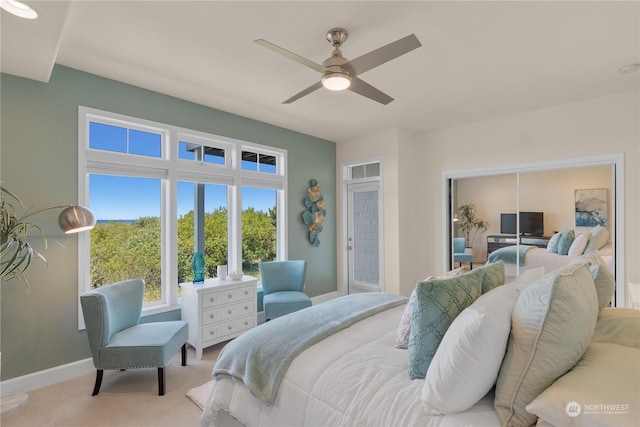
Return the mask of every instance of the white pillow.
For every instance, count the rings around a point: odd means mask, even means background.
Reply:
[[[606,245],[609,240],[610,234],[607,228],[598,225],[591,230],[591,236],[588,244],[584,252],[589,253],[600,249]]]
[[[589,242],[590,237],[590,233],[582,233],[577,235],[572,243],[568,251],[568,256],[579,256],[583,254]]]
[[[640,349],[626,347],[608,343],[591,343],[582,358],[573,369],[561,377],[525,407],[527,411],[556,426],[637,426],[640,419],[640,389],[637,382],[640,377]],[[574,412],[567,410],[570,404]]]
[[[561,233],[555,233],[549,240],[547,247],[547,252],[552,253],[558,253],[558,244],[560,239],[562,235]]]
[[[531,269],[527,270],[521,273],[511,282],[516,289],[520,292],[540,278],[545,275],[545,267],[538,267]]]
[[[511,326],[511,313],[519,294],[514,284],[507,284],[498,287],[479,297],[476,301],[457,316],[445,334],[428,369],[422,391],[422,404],[430,415],[447,414],[465,411],[477,403],[494,385],[504,356]]]

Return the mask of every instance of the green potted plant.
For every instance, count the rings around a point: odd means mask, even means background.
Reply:
[[[0,184],[0,276],[3,281],[15,278],[24,283],[28,291],[28,283],[25,274],[33,259],[34,255],[46,263],[44,256],[34,250],[28,240],[35,236],[41,237],[46,244],[46,236],[40,227],[28,221],[28,217],[33,214],[27,211],[18,217],[14,206],[14,202],[24,207],[21,200],[14,194]]]
[[[458,221],[457,222],[459,228],[465,238],[466,246],[468,248],[473,248],[473,243],[478,232],[483,232],[487,230],[489,225],[488,222],[478,216],[475,205],[471,203],[470,204],[461,205],[457,210]]]

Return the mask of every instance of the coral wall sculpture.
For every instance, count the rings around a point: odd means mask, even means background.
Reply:
[[[303,221],[309,231],[309,240],[315,247],[319,246],[320,242],[318,235],[322,230],[326,213],[325,202],[319,185],[317,179],[311,179],[307,195],[304,199],[304,204],[306,208],[302,215]]]

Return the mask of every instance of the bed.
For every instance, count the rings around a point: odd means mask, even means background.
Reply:
[[[263,324],[226,345],[214,367],[214,387],[202,415],[201,426],[476,426],[533,425],[540,418],[539,425],[554,425],[570,422],[561,402],[577,399],[575,395],[564,396],[567,386],[554,388],[555,381],[564,380],[570,389],[575,380],[567,377],[579,367],[582,377],[593,378],[592,365],[626,406],[626,413],[613,418],[615,423],[599,425],[623,425],[631,419],[636,424],[639,419],[638,358],[640,354],[640,311],[623,309],[601,309],[600,297],[596,282],[610,280],[592,274],[593,264],[581,263],[544,276],[525,275],[506,285],[494,283],[482,292],[489,270],[501,269],[504,283],[504,265],[497,263],[458,276],[419,282],[410,299],[378,294],[386,301],[372,312],[359,311],[360,295],[345,296]],[[403,320],[411,307],[411,339],[421,336],[420,313],[424,314],[423,297],[433,300],[431,290],[456,289],[471,281],[477,291],[471,302],[450,322],[424,379],[411,379],[412,365],[410,350],[395,348]],[[327,327],[308,346],[297,347],[289,363],[287,356],[279,356],[276,364],[260,352],[274,339],[278,347],[288,341],[282,330],[291,329],[314,316],[319,321],[344,304],[356,306],[358,319],[344,326],[334,325],[334,315],[325,320]],[[522,390],[510,379],[514,374],[525,383],[539,383],[539,377],[528,380],[536,363],[532,363],[522,372],[522,360],[517,357],[518,348],[530,348],[528,357],[544,350],[555,360],[569,347],[578,349],[563,362],[558,362],[551,377],[544,377],[544,389]],[[531,292],[534,301],[542,301],[540,289],[558,289],[547,293],[549,307],[541,324],[558,323],[567,329],[549,338],[547,328],[533,338],[512,331],[528,330],[531,313],[521,314],[520,310],[528,310],[537,302],[521,301]],[[243,376],[252,370],[243,349],[252,356],[258,355],[257,365],[285,366],[272,395],[262,389],[260,381]],[[461,347],[465,360],[451,372],[436,369],[447,365],[439,355],[453,347]],[[598,366],[607,356],[623,364],[626,373],[614,375]],[[437,401],[465,400],[470,397],[467,388],[477,388],[475,397],[457,410],[454,405],[439,411]],[[516,415],[521,416],[526,405],[533,413],[526,412],[521,420],[504,408],[505,396],[517,403]],[[445,386],[439,392],[425,398],[426,390],[444,374]],[[511,342],[515,338],[522,340],[541,338],[545,343]],[[481,330],[465,335],[479,318]],[[591,399],[579,380],[580,398]],[[600,418],[584,415],[586,425]],[[492,364],[486,369],[479,369],[477,363]],[[478,388],[476,383],[485,381],[484,388]],[[543,348],[556,339],[551,349]],[[465,380],[473,379],[473,384],[464,384]]]
[[[511,246],[500,248],[490,253],[487,261],[491,263],[501,260],[505,263],[505,269],[507,277],[515,277],[520,273],[531,269],[543,267],[548,272],[561,268],[573,262],[581,255],[595,253],[603,259],[609,268],[613,270],[613,249],[612,244],[609,240],[610,234],[607,228],[600,226],[582,230],[583,231],[568,230],[562,233],[556,233],[550,238],[548,246],[544,248],[528,245]]]

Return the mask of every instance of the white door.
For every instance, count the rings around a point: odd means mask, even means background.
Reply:
[[[352,183],[347,185],[348,200],[347,207],[347,253],[348,275],[347,290],[348,294],[363,292],[378,292],[382,291],[380,276],[381,231],[380,183],[376,182]]]

